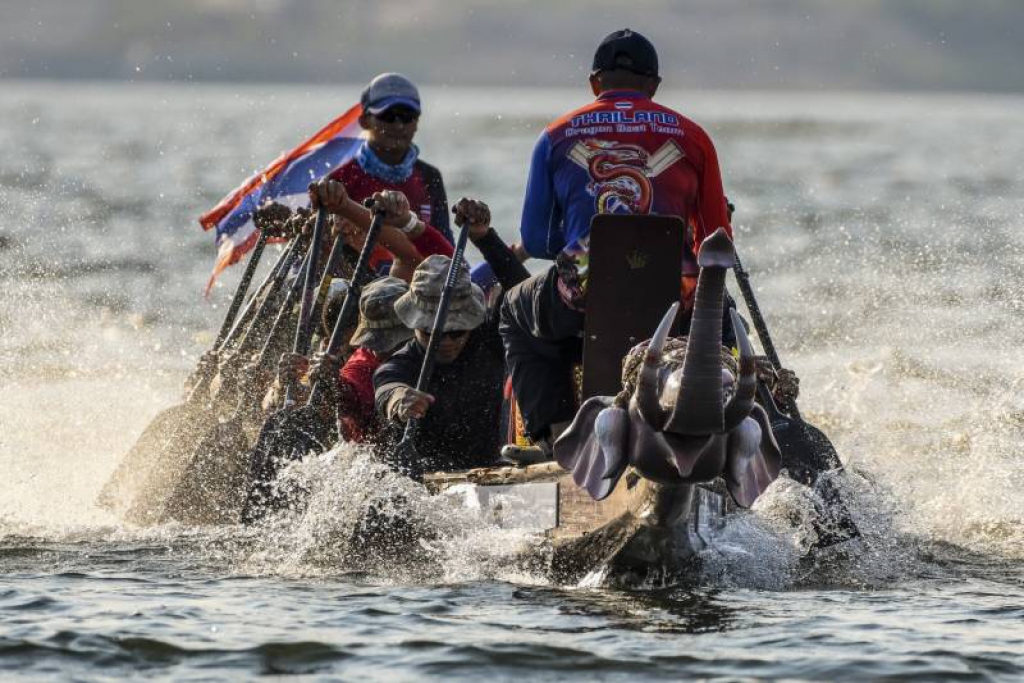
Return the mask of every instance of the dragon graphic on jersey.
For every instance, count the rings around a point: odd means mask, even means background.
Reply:
[[[595,197],[597,213],[644,214],[650,213],[653,202],[653,191],[650,178],[655,177],[685,155],[675,140],[668,141],[652,155],[643,146],[596,139],[588,139],[576,143],[568,157],[587,171],[591,180],[587,187],[588,193]]]

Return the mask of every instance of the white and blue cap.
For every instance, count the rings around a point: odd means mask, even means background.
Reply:
[[[379,114],[394,106],[399,105],[407,106],[417,112],[421,112],[420,98],[417,87],[406,77],[397,73],[385,73],[375,77],[362,93],[361,104],[364,110],[374,115]]]

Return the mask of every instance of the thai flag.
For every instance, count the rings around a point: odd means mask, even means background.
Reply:
[[[318,180],[338,168],[354,156],[361,143],[358,119],[361,113],[361,105],[356,105],[331,122],[310,138],[292,150],[283,154],[261,171],[253,175],[199,219],[204,230],[216,229],[217,258],[206,289],[207,294],[217,277],[224,269],[240,260],[254,245],[260,234],[252,219],[256,209],[266,201],[273,200],[295,207],[308,204],[307,188],[310,182]]]

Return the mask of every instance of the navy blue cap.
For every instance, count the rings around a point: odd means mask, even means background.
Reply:
[[[419,113],[421,109],[419,94],[415,85],[407,78],[397,73],[385,73],[374,78],[363,92],[361,98],[361,103],[364,110],[374,115],[379,114],[396,105],[406,106]]]
[[[642,35],[629,29],[624,29],[611,33],[602,40],[595,52],[592,67],[593,73],[609,70],[623,69],[640,75],[657,77],[659,68],[657,53],[652,43]]]

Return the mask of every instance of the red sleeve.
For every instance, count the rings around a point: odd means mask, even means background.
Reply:
[[[699,181],[697,221],[695,223],[695,255],[702,241],[720,227],[724,228],[732,239],[732,230],[728,215],[727,203],[724,193],[720,169],[715,148],[710,138],[705,133],[701,140],[704,160]]]
[[[394,256],[385,248],[377,243],[370,255],[370,269],[373,271],[377,271],[382,262],[390,262],[394,260]]]
[[[375,409],[373,381],[373,375],[380,363],[375,354],[365,349],[358,349],[348,360],[340,371],[340,382],[343,388],[343,395],[347,394],[351,401],[347,407],[361,416],[372,415]]]
[[[425,258],[431,255],[438,254],[450,257],[454,254],[454,249],[442,233],[430,225],[426,224],[424,232],[412,241],[413,244],[423,257]]]

